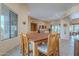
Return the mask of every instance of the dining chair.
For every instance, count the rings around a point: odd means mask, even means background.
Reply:
[[[20,33],[20,51],[22,54],[23,56],[24,54],[23,48],[24,50],[23,44],[24,46],[23,39],[23,33]]]
[[[22,33],[20,34],[21,38],[21,51],[23,56],[29,55],[30,53],[31,50],[32,52],[32,46],[30,42],[29,44],[29,41],[28,36],[24,33]]]
[[[58,47],[59,43],[59,40],[58,33],[54,32],[56,33],[52,32],[54,33],[50,33],[48,36],[48,40],[47,44],[42,44],[37,47],[38,51],[45,55],[49,56],[54,55],[56,55],[57,52],[59,52],[59,45]]]

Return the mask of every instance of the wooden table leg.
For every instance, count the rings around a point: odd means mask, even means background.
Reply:
[[[32,42],[33,48],[33,56],[38,56],[38,51],[36,46],[37,46],[36,42]]]
[[[36,46],[34,42],[32,42],[33,48],[33,56],[37,55],[36,54]]]

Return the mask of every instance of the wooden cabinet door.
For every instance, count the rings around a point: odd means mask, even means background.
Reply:
[[[37,31],[37,24],[35,23],[31,23],[31,31]]]

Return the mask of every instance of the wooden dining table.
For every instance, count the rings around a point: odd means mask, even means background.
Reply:
[[[33,56],[37,56],[38,54],[37,46],[39,42],[42,42],[48,39],[48,33],[28,33],[29,41],[31,42],[33,50]]]

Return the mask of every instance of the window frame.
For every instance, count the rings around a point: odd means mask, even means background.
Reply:
[[[9,22],[9,34],[7,38],[3,38],[2,40],[2,37],[0,41],[6,40],[17,37],[18,35],[18,14],[17,14],[12,10],[8,7],[6,5],[2,4],[1,7],[1,9],[4,9],[2,7],[7,8],[9,11],[9,18],[8,16],[9,20],[8,18]],[[16,17],[16,23],[17,21],[16,26],[16,30],[17,34],[15,36],[11,37],[12,33],[11,35],[12,32],[11,31],[12,28],[11,27],[12,23],[10,22],[12,21],[10,12],[14,13]],[[3,10],[2,13],[4,12]],[[1,19],[1,14],[0,17]],[[5,19],[5,14],[4,17]],[[1,23],[0,26],[1,28]],[[5,21],[5,20],[4,19],[4,21]],[[0,28],[0,30],[1,30],[1,29]]]

